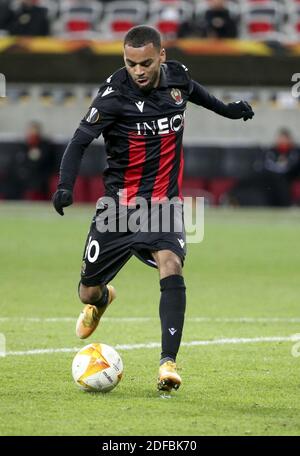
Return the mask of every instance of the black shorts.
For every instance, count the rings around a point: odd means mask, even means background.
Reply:
[[[147,209],[132,208],[106,203],[106,196],[98,201],[96,214],[93,218],[85,246],[81,272],[81,283],[86,286],[94,286],[110,282],[133,254],[149,266],[157,267],[151,252],[162,250],[169,250],[173,252],[180,258],[183,266],[186,250],[186,241],[183,217],[183,206],[181,202],[174,203],[168,207],[164,203],[153,205]]]

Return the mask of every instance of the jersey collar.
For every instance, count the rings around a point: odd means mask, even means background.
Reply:
[[[165,66],[163,63],[161,66],[160,80],[157,88],[159,89],[162,88],[166,88],[168,87],[168,83],[167,78]]]

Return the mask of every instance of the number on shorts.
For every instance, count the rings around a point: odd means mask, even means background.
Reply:
[[[87,258],[90,263],[94,263],[97,259],[99,255],[100,251],[100,247],[98,241],[94,240],[92,240],[92,237],[90,237],[88,242],[87,249],[86,247],[85,259]]]

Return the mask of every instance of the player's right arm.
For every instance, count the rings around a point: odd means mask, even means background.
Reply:
[[[83,155],[86,149],[95,138],[99,137],[102,132],[113,124],[120,108],[118,98],[116,97],[117,91],[110,86],[106,85],[100,89],[99,93],[91,105],[86,116],[82,119],[78,128],[75,132],[65,151],[61,162],[59,182],[57,189],[52,198],[55,209],[60,215],[64,215],[63,208],[73,204],[73,190],[80,166]]]

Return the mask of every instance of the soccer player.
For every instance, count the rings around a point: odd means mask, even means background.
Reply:
[[[108,285],[133,254],[147,264],[159,269],[161,294],[159,309],[162,338],[162,347],[157,389],[169,391],[180,387],[181,379],[176,368],[176,357],[179,350],[182,334],[186,304],[185,286],[182,270],[186,252],[184,226],[177,228],[182,215],[181,189],[183,170],[183,159],[182,142],[186,104],[190,101],[231,119],[251,119],[254,114],[250,105],[244,101],[225,104],[210,94],[199,84],[191,79],[185,66],[175,61],[166,61],[166,51],[162,48],[160,34],[152,27],[141,25],[131,29],[124,38],[124,67],[118,70],[102,84],[97,95],[68,145],[62,159],[58,188],[53,197],[54,207],[60,215],[64,215],[63,208],[73,203],[72,192],[83,153],[90,143],[102,133],[105,141],[108,165],[104,172],[105,196],[99,199],[84,250],[79,295],[84,307],[77,321],[76,332],[79,338],[85,339],[93,333],[106,309],[115,298],[115,290],[112,285]],[[173,208],[169,232],[163,230],[160,224],[158,229],[103,230],[98,222],[107,217],[118,227],[139,209],[135,202],[144,199],[152,209],[158,206],[157,220],[165,203],[177,198]]]

